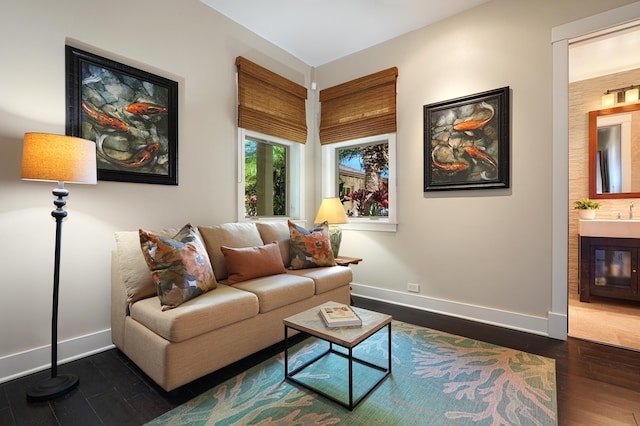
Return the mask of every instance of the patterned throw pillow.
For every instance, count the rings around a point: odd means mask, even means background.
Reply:
[[[206,292],[213,289],[217,286],[210,260],[198,230],[190,224],[186,224],[174,237],[163,236],[140,229],[139,234],[142,252],[151,271],[153,279],[163,310],[174,308],[185,302]]]
[[[290,233],[290,269],[301,269],[318,267],[323,266],[335,266],[336,264],[331,250],[331,246],[329,238],[328,225],[326,221],[315,228],[311,230],[307,230],[295,224],[294,222],[288,221]]]

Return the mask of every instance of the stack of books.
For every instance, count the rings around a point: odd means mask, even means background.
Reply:
[[[362,320],[348,305],[337,305],[335,306],[325,306],[320,308],[320,314],[328,328],[341,327],[345,327],[362,326]]]

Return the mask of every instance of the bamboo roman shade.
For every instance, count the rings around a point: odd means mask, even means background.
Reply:
[[[382,134],[396,132],[396,85],[398,69],[394,67],[329,88],[320,91],[321,112],[320,133],[320,141],[322,145]]]
[[[236,62],[238,73],[238,127],[301,143],[306,143],[307,133],[305,101],[307,97],[306,88],[291,81],[242,57],[237,57]]]

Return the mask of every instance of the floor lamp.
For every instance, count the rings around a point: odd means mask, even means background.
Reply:
[[[56,220],[56,230],[53,287],[53,299],[51,333],[51,374],[49,378],[41,382],[27,392],[27,399],[33,401],[40,401],[47,400],[61,396],[78,386],[79,381],[76,375],[57,375],[57,334],[60,256],[62,220],[68,215],[64,208],[66,202],[63,198],[69,195],[69,191],[64,188],[64,183],[96,184],[96,148],[94,142],[78,138],[58,135],[38,133],[25,133],[23,144],[22,171],[22,179],[28,180],[49,181],[58,182],[58,187],[53,190],[53,195],[58,198],[53,202],[57,208],[50,213]]]

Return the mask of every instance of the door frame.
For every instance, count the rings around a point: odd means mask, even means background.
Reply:
[[[569,83],[568,79],[569,63],[569,43],[571,39],[631,22],[640,19],[640,1],[627,5],[552,28],[553,82],[552,87],[553,99],[552,112],[553,120],[552,213],[552,296],[548,325],[548,336],[566,341],[568,332],[568,220],[569,202],[568,198],[569,170],[568,152],[569,148],[568,130],[569,126],[569,101],[568,97]]]

